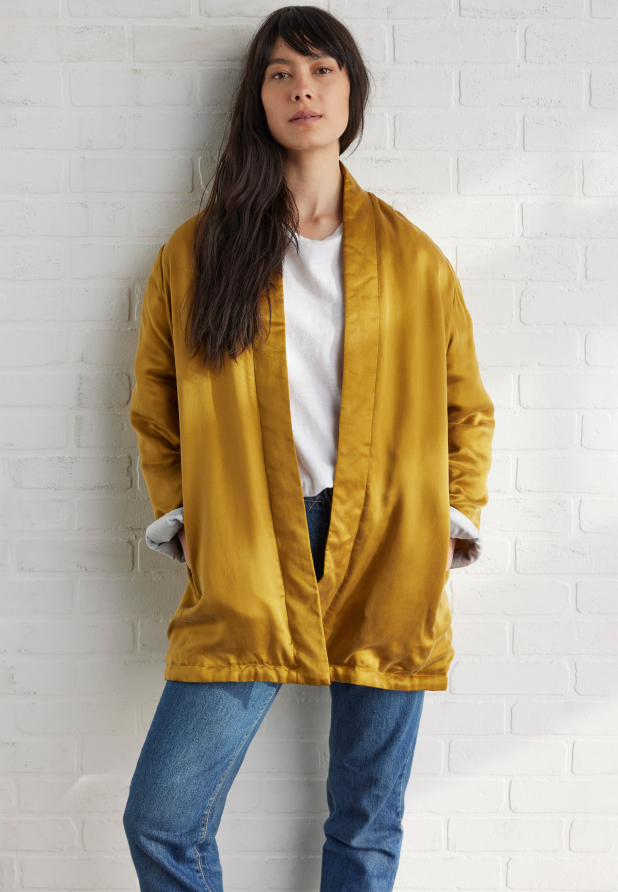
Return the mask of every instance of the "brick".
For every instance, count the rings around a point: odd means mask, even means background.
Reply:
[[[136,201],[134,207],[135,229],[136,235],[145,237],[156,238],[164,241],[177,227],[197,214],[199,210],[199,202],[187,198],[179,201],[169,200]]]
[[[240,854],[258,852],[272,853],[273,849],[282,852],[296,851],[305,855],[309,852],[319,852],[324,840],[321,823],[317,817],[300,817],[279,816],[275,817],[240,818],[236,817],[223,818],[217,836],[217,842],[220,853]]]
[[[83,408],[116,408],[127,404],[130,394],[130,383],[127,375],[123,373],[110,374],[96,373],[89,375],[78,375],[57,372],[38,375],[34,374],[5,375],[0,378],[0,405],[11,406],[27,405],[34,406],[63,406]]]
[[[449,199],[433,199],[411,203],[397,200],[392,204],[426,233],[431,232],[433,237],[484,238],[488,237],[503,238],[516,235],[517,219],[517,209],[514,202],[497,202],[493,203],[461,200],[454,202]]]
[[[457,273],[463,278],[478,278],[521,281],[531,279],[535,281],[571,281],[577,278],[580,266],[580,252],[578,246],[548,243],[503,245],[499,244],[484,244],[462,243],[457,246]]]
[[[597,332],[591,332],[586,335],[585,346],[586,361],[589,366],[598,367],[611,367],[615,366],[615,359],[618,354],[618,329],[606,331],[604,338]]]
[[[83,150],[104,150],[124,147],[126,138],[126,121],[124,115],[104,114],[65,114],[57,112],[52,114],[38,112],[34,115],[16,111],[11,113],[10,123],[0,128],[0,147],[14,149],[57,149],[66,151]]]
[[[615,249],[615,245],[611,242],[609,245],[595,246],[587,246],[586,251],[585,269],[586,275],[586,279],[590,280],[605,281],[610,281],[615,278],[618,271],[618,255]]]
[[[460,103],[464,106],[490,106],[494,107],[511,106],[554,108],[568,107],[581,108],[584,101],[584,73],[570,68],[564,69],[544,69],[542,78],[534,71],[509,68],[503,69],[462,69],[460,76]]]
[[[460,14],[467,17],[530,18],[581,18],[584,13],[584,6],[581,0],[460,0]]]
[[[398,66],[394,68],[379,69],[374,72],[375,83],[374,106],[391,108],[432,107],[446,108],[453,106],[454,90],[454,71],[434,67]]]
[[[557,22],[550,24],[534,24],[527,27],[525,33],[525,61],[533,63],[592,63],[596,65],[618,61],[618,25],[606,22],[582,21],[580,22]]]
[[[104,878],[105,888],[110,890],[130,888],[135,872],[130,855],[112,856],[98,858],[82,856],[78,858],[36,857],[21,856],[20,860],[22,881],[26,888],[62,889],[73,888],[83,888],[92,882],[97,875]],[[99,881],[95,880],[96,884],[100,886]]]
[[[148,277],[158,253],[159,245],[135,244],[107,244],[97,243],[87,244],[73,243],[71,250],[71,269],[73,277],[77,279],[102,278],[125,278]]]
[[[75,783],[75,779],[19,779],[19,797],[20,811],[28,813],[50,812],[83,814],[95,811],[102,813],[121,813],[127,802],[130,778],[121,777],[109,777],[88,776],[80,778],[80,783]],[[74,704],[68,704],[72,707],[70,727],[97,727],[104,723],[104,717],[109,714],[109,726],[113,727],[118,724],[131,726],[131,721],[113,721],[114,710],[109,710],[111,703],[86,704],[76,724],[75,722],[76,710]],[[64,733],[69,733],[69,718],[64,704],[53,704],[53,708],[58,711],[58,719],[67,721]],[[127,717],[131,717],[130,707],[125,707]],[[88,730],[84,733],[101,733],[96,730]],[[117,718],[122,719],[122,713],[117,713]]]
[[[618,859],[600,859],[576,857],[546,859],[514,857],[509,860],[507,867],[507,880],[509,888],[520,889],[530,888],[530,883],[534,883],[539,888],[561,892],[568,892],[588,887],[604,892],[612,892],[618,885]]]
[[[356,159],[349,167],[351,173],[359,181],[367,182],[367,177],[371,178],[371,190],[386,193],[395,192],[399,193],[430,194],[448,194],[451,189],[451,181],[450,164],[448,158],[438,158],[427,156],[418,156],[412,165],[409,160],[397,158],[370,158]]]
[[[66,417],[59,415],[39,415],[35,416],[29,415],[2,415],[2,421],[0,439],[0,449],[57,449],[66,446],[68,438]]]
[[[438,25],[431,22],[416,22],[412,24],[394,24],[394,58],[396,62],[437,64],[465,62],[478,63],[505,63],[517,61],[517,26],[509,23],[472,23],[461,21],[444,19]]]
[[[570,849],[574,851],[595,852],[612,852],[615,848],[615,841],[618,834],[618,819],[604,819],[582,818],[572,821],[570,832]]]
[[[95,17],[156,18],[189,17],[191,8],[191,0],[68,0],[69,14],[75,17]]]
[[[576,190],[576,173],[574,160],[557,157],[546,158],[519,156],[470,155],[461,157],[457,160],[458,178],[458,192],[467,195],[561,195],[574,195]]]
[[[479,739],[469,739],[461,738],[450,741],[448,769],[453,773],[476,776],[480,774],[533,775],[551,775],[562,776],[568,769],[568,761],[569,757],[566,744],[561,741],[518,741],[515,748],[511,740]],[[464,821],[455,823],[459,828],[458,836],[465,831]],[[486,819],[470,819],[472,824],[482,826]],[[525,821],[518,826],[525,826]],[[449,831],[453,825],[450,821]]]
[[[37,660],[31,657],[26,661],[18,657],[14,660],[4,660],[0,666],[1,690],[3,694],[10,694],[36,696],[61,696],[73,693],[73,682],[74,668],[71,662],[45,659]],[[51,591],[58,588],[59,582],[48,582],[45,587],[48,594],[46,605],[44,596],[40,598],[38,604],[33,592],[24,598],[23,613],[39,613],[54,612],[50,607]],[[75,771],[75,743],[71,742],[61,745],[66,747],[71,759],[69,766],[56,771]],[[45,754],[43,744],[37,744],[37,748],[32,753],[43,752],[46,758],[54,753],[54,749]],[[34,589],[35,582],[19,583],[21,589]],[[19,758],[29,752],[20,748]],[[44,766],[49,763],[42,759],[40,764]],[[41,592],[41,585],[37,581],[36,586]],[[46,741],[44,745],[50,745],[52,741]],[[36,771],[46,770],[43,766]],[[65,613],[70,612],[70,600],[68,609]]]
[[[60,16],[60,0],[0,0],[0,11],[4,16],[17,17],[27,17],[56,18]]]
[[[61,321],[126,322],[129,318],[129,296],[127,287],[60,286],[50,287],[41,286],[36,288],[6,288],[8,318],[18,321]]]
[[[61,192],[63,187],[64,158],[57,156],[47,156],[42,153],[19,154],[4,152],[2,165],[0,167],[0,192],[4,194],[51,194]]]
[[[451,672],[449,688],[456,695],[482,694],[505,695],[552,695],[565,696],[569,689],[569,671],[566,663],[546,660],[528,661],[525,665],[511,661],[483,660],[483,662],[464,661],[460,660]],[[492,770],[492,774],[500,773]]]
[[[165,684],[163,669],[159,660],[129,659],[125,660],[120,657],[115,656],[110,658],[82,660],[78,663],[76,684],[79,692],[90,694],[119,694],[134,697],[140,700],[147,699],[159,699]],[[126,584],[131,587],[131,581]]]
[[[522,407],[531,408],[581,408],[586,409],[618,407],[618,375],[597,373],[573,374],[546,372],[542,374],[522,374],[520,378],[520,399]]]
[[[0,761],[3,773],[13,772],[38,774],[53,773],[72,773],[76,771],[76,747],[74,741],[54,740],[41,741],[37,740],[25,740],[15,741],[11,740],[0,743]],[[34,838],[29,845],[23,845],[18,847],[38,850],[38,841]],[[60,822],[64,827],[64,822]]]
[[[52,244],[48,245],[37,243],[38,244],[16,243],[17,244],[0,246],[0,268],[2,269],[4,278],[15,280],[57,279],[63,276],[65,264],[63,246]]]
[[[75,332],[73,351],[75,361],[93,365],[124,365],[133,366],[137,343],[138,329],[122,331],[107,329],[105,330],[80,330]]]
[[[591,0],[591,14],[593,17],[606,18],[614,18],[618,13],[618,0]]]
[[[559,621],[545,622],[538,620],[531,622],[519,620],[514,624],[513,647],[514,653],[551,655],[549,654],[607,654],[618,653],[618,623],[587,621],[578,618],[578,621]]]
[[[601,288],[582,283],[575,286],[528,286],[523,292],[521,298],[521,320],[524,324],[539,325],[618,325],[618,308],[611,288]]]
[[[53,571],[70,572],[130,572],[133,567],[133,547],[131,543],[123,540],[96,539],[86,540],[66,540],[22,540],[17,543],[17,565],[19,570],[31,572]]]
[[[592,107],[601,108],[618,108],[618,73],[614,70],[593,70],[591,73],[591,80],[590,84],[591,96],[590,103]]]
[[[62,457],[21,458],[11,460],[9,464],[9,475],[15,486],[21,488],[92,490],[127,489],[131,484],[128,458],[123,456],[95,457],[62,456]]]
[[[206,26],[138,25],[133,26],[134,42],[134,60],[139,61],[154,61],[158,63],[180,61],[184,62],[191,61],[216,62],[240,61],[243,52],[252,36],[252,29],[243,25],[210,25]]]
[[[66,340],[64,332],[45,329],[40,330],[29,329],[25,330],[0,330],[0,361],[3,366],[9,367],[55,365],[63,363],[66,358]]]
[[[133,115],[134,148],[141,150],[190,151],[202,150],[207,154],[216,156],[224,135],[227,118],[222,114],[214,112],[206,115],[198,115],[194,113],[150,112]]]
[[[124,61],[126,54],[126,32],[123,26],[88,25],[84,26],[26,25],[8,22],[3,29],[3,47],[0,51],[5,62],[71,62]]]
[[[417,112],[402,112],[395,115],[395,147],[399,150],[444,151],[499,149],[515,148],[518,140],[518,125],[516,113],[508,111],[494,111],[490,113],[474,111],[458,111],[451,114],[440,113],[425,110]]]
[[[399,18],[436,18],[453,11],[453,0],[392,0],[388,3],[383,0],[361,0],[353,6],[349,6],[346,0],[331,0],[329,8],[333,14],[350,18],[360,17]],[[231,5],[232,9],[240,11],[242,4],[239,0],[235,0]],[[202,6],[206,12],[210,7],[207,0],[200,0]]]
[[[133,773],[143,744],[142,740],[135,737],[124,737],[118,736],[111,740],[106,737],[89,739],[84,741],[82,749],[82,763],[81,768],[84,774],[104,774],[126,772]]]
[[[61,853],[77,846],[77,829],[74,823],[68,818],[57,818],[25,819],[0,820],[0,834],[6,851],[17,850],[28,852],[32,851]]]
[[[6,621],[0,631],[1,648],[3,652],[43,654],[92,653],[96,652],[115,653],[125,653],[133,650],[133,629],[129,622],[87,622],[45,621],[10,624]]]
[[[57,499],[18,499],[9,496],[0,503],[0,526],[13,530],[45,530],[68,529],[69,521],[69,506],[67,500]]]
[[[576,693],[584,696],[588,695],[597,696],[615,697],[618,692],[618,674],[615,661],[587,661],[582,659],[576,662],[576,672],[575,689]],[[589,763],[591,767],[587,773],[614,773],[608,765],[615,764],[614,757],[617,744],[615,743],[610,748],[604,762],[600,759]]]
[[[70,582],[63,580],[47,580],[43,587],[39,581],[25,580],[8,581],[4,580],[0,600],[0,613],[7,615],[17,615],[34,616],[42,613],[61,614],[71,613],[72,608],[72,588]],[[27,665],[22,668],[27,669]]]
[[[85,851],[114,851],[125,852],[127,848],[127,838],[122,821],[116,820],[85,817],[82,822],[82,845]]]
[[[127,204],[120,202],[53,202],[47,201],[29,202],[21,201],[0,202],[0,228],[14,235],[25,236],[37,235],[70,236],[120,236],[129,234],[129,210]]]
[[[615,711],[600,709],[598,702],[575,700],[552,701],[544,700],[515,703],[512,708],[512,730],[513,734],[536,735],[615,735],[618,727],[618,716]],[[511,807],[514,812],[561,811],[589,812],[618,811],[618,803],[610,785],[618,786],[616,781],[583,781],[558,778],[554,780],[513,780],[511,790]]]
[[[513,579],[504,579],[488,582],[476,580],[472,583],[470,580],[458,581],[455,574],[451,583],[452,593],[452,604],[457,614],[495,614],[499,608],[500,614],[511,615],[546,614],[556,615],[570,613],[569,590],[565,583],[545,579],[541,581]]]
[[[579,350],[579,336],[577,332],[553,330],[549,339],[546,332],[494,328],[490,330],[479,330],[474,334],[477,356],[483,367],[516,366],[571,366],[578,361]]]
[[[607,198],[618,195],[618,162],[613,159],[593,158],[584,160],[584,174],[582,187],[584,195],[597,197],[601,196]]]
[[[618,413],[614,415],[604,414],[584,415],[582,419],[582,438],[581,443],[584,448],[600,450],[618,450]]]
[[[19,730],[31,734],[42,734],[59,733],[66,734],[135,733],[135,706],[130,703],[102,701],[94,702],[60,700],[56,702],[21,703],[17,710]],[[54,811],[63,811],[59,803],[56,803]],[[26,808],[23,810],[48,810],[43,808],[31,809]]]
[[[618,208],[598,202],[579,202],[577,206],[566,203],[524,203],[522,208],[523,218],[523,236],[529,238],[609,239],[618,239]]]
[[[76,106],[97,106],[95,107],[169,105],[174,106],[178,105],[185,106],[191,102],[193,73],[185,69],[164,69],[134,68],[129,70],[121,69],[75,69],[70,74],[70,93],[72,104]]]
[[[561,851],[563,847],[564,821],[560,819],[524,818],[502,818],[498,819],[468,818],[464,820],[456,818],[449,820],[448,848],[452,851],[485,851],[554,852]]]
[[[14,68],[3,72],[3,77],[0,83],[0,106],[32,106],[39,107],[48,106],[58,107],[63,104],[63,95],[62,74],[60,70],[42,69]]]
[[[532,112],[524,114],[524,147],[526,151],[577,152],[615,152],[618,147],[618,118],[610,113],[588,110],[584,112]]]
[[[618,557],[610,539],[603,540],[573,539],[549,540],[545,539],[538,541],[519,539],[516,544],[516,572],[547,574],[557,573],[578,575],[616,573],[618,569]]]
[[[582,580],[577,583],[577,611],[584,613],[618,613],[618,580]]]
[[[192,166],[191,159],[187,157],[167,158],[158,159],[150,157],[144,158],[131,157],[119,158],[108,158],[84,157],[71,160],[70,179],[70,187],[73,192],[190,192],[192,187]]]
[[[74,429],[75,445],[82,448],[96,448],[105,447],[111,449],[124,449],[137,446],[135,434],[126,415],[113,415],[102,413],[85,415],[76,415]]]

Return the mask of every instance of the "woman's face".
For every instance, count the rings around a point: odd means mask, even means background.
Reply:
[[[270,133],[277,142],[290,151],[305,151],[323,147],[338,141],[348,124],[350,84],[346,68],[340,70],[335,58],[325,55],[319,58],[300,55],[279,38],[274,45],[270,61],[266,69],[261,91],[261,96]],[[299,112],[313,112],[311,117],[295,118]]]

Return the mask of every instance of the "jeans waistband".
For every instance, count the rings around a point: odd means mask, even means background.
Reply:
[[[332,505],[332,501],[333,487],[328,487],[313,496],[304,497],[305,502],[321,502],[327,504],[330,508]]]

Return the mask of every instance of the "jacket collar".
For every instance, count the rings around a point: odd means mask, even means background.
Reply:
[[[361,188],[340,160],[343,182],[344,339],[343,375],[338,448],[330,525],[326,547],[323,578],[316,582],[291,420],[287,366],[282,275],[278,276],[271,293],[272,319],[268,336],[253,356],[265,459],[275,530],[286,591],[301,594],[311,601],[323,620],[347,571],[366,495],[377,367],[379,313],[376,226],[371,194]],[[264,297],[266,317],[268,321],[268,306]]]

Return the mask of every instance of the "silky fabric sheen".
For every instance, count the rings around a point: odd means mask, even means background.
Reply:
[[[260,682],[187,683],[167,680],[132,778],[123,821],[141,892],[223,892],[224,884],[216,837],[228,793],[252,741],[280,689],[282,683]],[[392,691],[366,686],[335,682],[330,685],[331,705],[328,777],[326,783],[327,818],[324,824],[320,892],[392,892],[401,851],[405,790],[409,780],[424,699],[424,691]],[[304,501],[316,577],[320,576],[332,504],[332,489],[327,489]],[[264,801],[290,781],[276,776],[266,781]],[[258,820],[251,820],[243,830],[243,845],[252,849],[252,834],[259,834]],[[257,877],[260,888],[270,885],[267,877]],[[295,748],[296,742],[288,739],[284,745]]]
[[[159,251],[144,292],[130,418],[137,435],[141,466],[156,519],[182,505],[190,564],[186,589],[168,625],[165,679],[188,681],[263,681],[323,685],[336,681],[397,690],[447,690],[447,672],[453,658],[451,611],[445,588],[449,578],[450,506],[458,510],[480,530],[480,513],[488,498],[487,484],[494,426],[494,406],[481,380],[470,317],[457,275],[448,259],[427,234],[384,201],[361,187],[340,161],[343,183],[344,353],[338,448],[323,576],[315,576],[291,420],[285,344],[285,317],[280,274],[271,287],[272,320],[270,326],[266,293],[261,297],[267,337],[214,374],[185,346],[184,327],[192,270],[195,217],[178,228]]]

